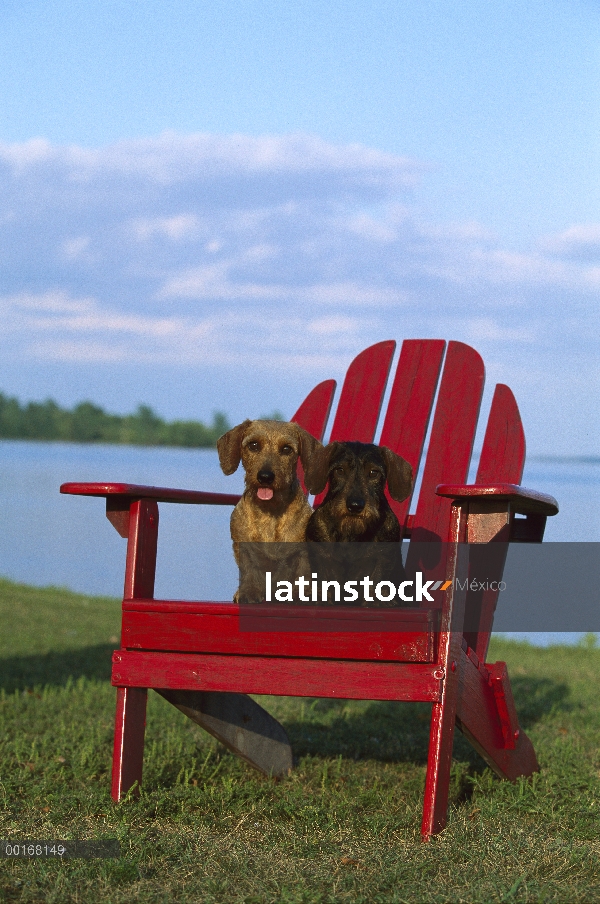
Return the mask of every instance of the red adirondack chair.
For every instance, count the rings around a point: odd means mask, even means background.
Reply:
[[[240,607],[230,602],[187,602],[153,599],[159,502],[235,505],[239,496],[118,484],[64,484],[62,493],[106,497],[106,516],[128,541],[120,650],[114,652],[112,682],[118,688],[112,790],[114,800],[141,782],[147,689],[151,687],[261,769],[270,762],[275,773],[292,765],[286,735],[273,719],[261,725],[261,710],[246,694],[260,694],[431,702],[432,710],[422,827],[424,840],[445,827],[455,723],[499,776],[512,780],[538,770],[534,747],[519,726],[505,663],[485,664],[498,590],[466,590],[481,552],[500,578],[509,541],[542,541],[546,517],[559,511],[555,499],[519,486],[525,459],[525,441],[517,405],[508,386],[496,385],[474,485],[466,485],[484,383],[484,366],[479,354],[462,343],[437,340],[406,340],[402,346],[379,441],[409,460],[417,476],[440,374],[441,380],[415,514],[409,514],[410,500],[392,504],[408,539],[407,572],[419,567],[427,579],[449,583],[438,604],[392,610],[334,607],[252,606],[254,619],[260,618],[260,630],[240,630]],[[393,340],[367,348],[351,363],[343,386],[329,439],[373,442],[395,348]],[[319,439],[323,437],[335,390],[334,380],[318,384],[292,418]],[[437,542],[437,557],[422,554]],[[244,736],[246,722],[256,733]],[[327,623],[331,630],[314,630]]]

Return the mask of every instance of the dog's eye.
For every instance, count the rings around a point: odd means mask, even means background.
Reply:
[[[292,446],[288,445],[284,445],[280,450],[282,455],[286,455],[287,456],[293,454],[294,450]]]
[[[369,472],[369,477],[371,478],[375,478],[379,476],[380,476],[380,472],[376,469],[371,469]]]
[[[338,466],[333,469],[333,473],[335,474],[342,475],[344,474],[344,469],[342,466]]]
[[[255,441],[252,441],[247,444],[247,448],[252,452],[256,452],[260,450],[260,446],[259,442]]]

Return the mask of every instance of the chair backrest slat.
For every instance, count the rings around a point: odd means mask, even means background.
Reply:
[[[373,345],[363,351],[350,364],[343,385],[329,441],[355,441],[369,443],[373,440],[386,387],[390,368],[396,345],[395,341],[389,340]],[[327,490],[315,497],[313,505],[317,507],[324,500]]]
[[[411,573],[419,569],[426,573],[428,579],[445,579],[445,545],[436,553],[430,544],[445,544],[448,536],[452,500],[436,496],[436,486],[443,483],[466,483],[483,391],[485,373],[483,361],[476,351],[463,343],[451,341],[448,346],[433,423],[420,492],[413,523],[412,536],[407,559],[407,571]],[[423,560],[424,544],[427,544],[427,557]]]
[[[510,387],[498,383],[494,393],[475,482],[479,484],[509,483],[519,485],[521,480],[525,461],[525,437],[517,404]],[[464,635],[467,645],[473,649],[480,660],[485,662],[499,593],[497,589],[489,589],[482,591],[469,591],[466,601],[466,618],[469,629]],[[492,543],[488,549],[474,551],[473,567],[482,569],[482,574],[473,576],[480,579],[487,578],[492,585],[501,579],[508,550],[508,543]]]
[[[358,355],[350,365],[343,385],[329,441],[355,441],[369,443],[373,441],[396,343],[392,339],[371,346]]]
[[[423,475],[413,528],[413,536],[420,531],[438,535],[443,541],[447,539],[451,501],[436,496],[436,486],[443,483],[466,483],[483,390],[485,374],[483,361],[476,351],[463,343],[451,341],[448,346]]]
[[[418,473],[446,344],[444,340],[405,340],[402,345],[399,359],[379,442],[404,458],[412,465],[415,481]],[[403,502],[399,503],[388,497],[391,506],[402,526],[405,522],[411,503],[412,494]]]
[[[509,387],[503,384],[497,384],[492,402],[475,482],[480,484],[506,483],[520,485],[525,462],[526,449],[524,432],[518,407],[513,394]]]
[[[314,436],[317,440],[322,440],[332,404],[336,386],[336,380],[327,380],[318,384],[308,395],[290,420],[302,427]]]
[[[294,422],[305,429],[317,439],[322,440],[333,400],[336,386],[336,380],[327,380],[320,383],[312,390],[291,419]],[[297,462],[297,472],[303,491],[308,492],[304,481],[304,473],[301,462]]]

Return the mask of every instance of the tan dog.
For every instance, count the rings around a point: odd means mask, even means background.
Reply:
[[[217,443],[220,465],[226,476],[237,470],[241,459],[245,472],[245,489],[241,499],[233,511],[230,524],[234,555],[237,565],[241,566],[240,543],[304,543],[307,524],[312,512],[297,477],[296,469],[299,458],[305,470],[313,454],[322,444],[296,424],[271,420],[247,420],[221,436]],[[241,583],[235,598],[240,602],[259,602],[264,598],[265,571],[282,567],[282,558],[288,558],[283,548],[245,547],[243,551],[253,555],[253,567],[247,567],[246,555],[241,572]],[[295,547],[284,566],[292,572],[304,571],[304,563],[299,561],[300,549]]]

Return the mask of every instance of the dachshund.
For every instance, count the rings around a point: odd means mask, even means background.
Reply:
[[[321,445],[312,435],[296,424],[271,420],[246,420],[219,438],[217,446],[221,468],[226,475],[234,474],[241,461],[245,471],[245,490],[232,515],[230,524],[234,556],[240,570],[240,585],[234,599],[239,602],[261,602],[265,592],[265,571],[288,569],[290,574],[304,573],[309,567],[303,559],[305,553],[299,545],[304,543],[306,527],[312,512],[296,474],[298,459],[306,471],[315,452]],[[288,549],[281,544],[293,544]]]
[[[397,501],[402,501],[410,495],[413,485],[412,469],[409,463],[386,447],[356,442],[335,442],[316,450],[305,473],[305,479],[309,492],[318,494],[329,484],[324,501],[312,514],[306,529],[306,540],[318,543],[399,543],[401,536],[400,525],[386,498],[385,491],[386,483],[391,497]],[[345,549],[341,547],[315,550],[316,556],[311,556],[313,567],[318,567],[315,562],[327,562],[328,578],[334,573],[340,580],[347,576],[350,564],[353,573],[371,576],[375,581],[392,578],[398,584],[404,577],[400,545],[383,548]]]

